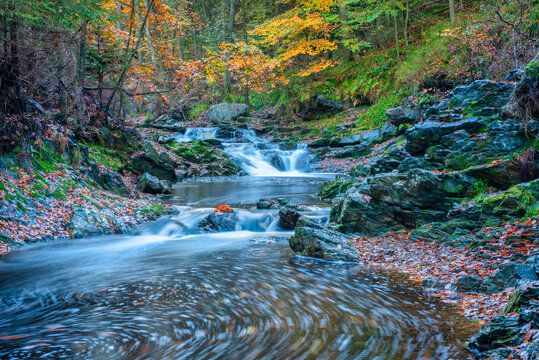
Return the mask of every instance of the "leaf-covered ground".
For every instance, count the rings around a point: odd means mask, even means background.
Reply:
[[[428,289],[430,293],[444,301],[453,303],[460,307],[466,316],[477,320],[481,324],[498,314],[505,306],[512,288],[508,288],[498,293],[490,294],[475,292],[458,292],[456,288],[457,280],[465,276],[472,276],[476,278],[485,279],[496,274],[501,266],[510,262],[519,261],[524,262],[527,257],[536,254],[537,246],[530,238],[539,234],[538,219],[532,218],[523,221],[509,222],[496,227],[486,227],[481,230],[486,236],[486,240],[483,244],[472,248],[468,246],[459,248],[443,243],[437,243],[421,241],[411,241],[408,234],[391,234],[379,237],[358,237],[353,240],[361,260],[372,265],[384,267],[390,267],[409,274],[411,279],[421,283]]]
[[[151,197],[137,193],[135,186],[135,176],[126,174],[123,178],[133,197],[123,197],[100,189],[93,184],[86,174],[67,165],[58,163],[57,170],[51,171],[24,170],[13,166],[9,171],[0,172],[0,254],[5,254],[13,245],[45,239],[69,238],[72,234],[69,224],[73,216],[74,208],[82,208],[94,211],[104,216],[107,220],[113,232],[120,232],[124,229],[118,229],[116,219],[121,219],[122,224],[127,228],[154,219],[160,215],[170,213],[175,210],[169,205],[156,203]]]

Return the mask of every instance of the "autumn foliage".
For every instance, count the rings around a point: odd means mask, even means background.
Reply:
[[[214,213],[233,213],[234,211],[231,207],[225,204],[219,204],[214,211]]]

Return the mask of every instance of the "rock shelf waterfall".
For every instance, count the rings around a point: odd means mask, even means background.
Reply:
[[[250,175],[259,176],[299,176],[310,172],[310,160],[311,156],[306,144],[297,144],[293,149],[283,148],[283,145],[272,143],[265,139],[258,137],[253,130],[239,129],[232,131],[224,130],[217,128],[188,128],[184,133],[177,136],[176,140],[180,142],[188,142],[198,140],[216,140],[222,144],[223,149],[244,171]]]

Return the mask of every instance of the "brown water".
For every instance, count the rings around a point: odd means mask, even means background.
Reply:
[[[139,235],[102,237],[38,244],[19,249],[0,259],[0,359],[387,359],[466,359],[465,341],[475,328],[452,307],[431,298],[401,275],[356,264],[336,264],[295,257],[284,241],[272,241],[290,235],[274,227],[272,232],[265,232],[268,224],[274,223],[275,211],[256,211],[252,199],[259,197],[249,186],[249,178],[179,184],[171,201],[182,205],[193,203],[197,208],[183,208],[179,216],[142,227]],[[211,234],[200,233],[185,220],[211,210],[204,207],[230,198],[229,203],[241,208],[239,231]],[[320,179],[251,179],[254,184],[264,184],[260,192],[286,196],[285,188],[294,189],[287,195],[296,201],[309,199],[308,194],[315,193]],[[314,207],[313,214],[320,216],[328,209]],[[196,197],[188,189],[196,189]]]

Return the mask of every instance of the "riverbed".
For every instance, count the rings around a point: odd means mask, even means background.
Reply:
[[[109,236],[34,244],[14,251],[0,260],[0,357],[10,359],[59,358],[64,359],[375,359],[466,358],[465,341],[470,334],[470,325],[455,308],[431,298],[402,275],[356,264],[333,264],[294,256],[285,239],[291,234],[276,227],[271,231],[252,225],[264,215],[275,218],[277,210],[256,210],[255,203],[259,197],[276,196],[311,206],[313,216],[323,217],[328,208],[311,196],[326,177],[310,176],[296,178],[241,178],[207,179],[177,184],[169,201],[180,206],[180,215],[140,227],[137,235]],[[181,219],[207,214],[215,204],[224,202],[251,216],[243,216],[245,230],[219,233],[201,233]]]
[[[4,359],[360,359],[465,359],[471,357],[464,346],[475,327],[452,306],[429,296],[423,289],[399,273],[359,264],[325,262],[295,256],[288,246],[288,239],[293,232],[280,227],[278,209],[258,209],[256,203],[261,198],[303,205],[304,213],[323,224],[328,221],[329,205],[314,196],[322,182],[334,178],[332,174],[309,174],[309,153],[303,145],[289,151],[257,137],[250,132],[240,132],[241,138],[250,138],[249,143],[223,139],[225,151],[238,162],[248,176],[200,178],[175,184],[171,195],[161,200],[177,207],[179,213],[139,227],[131,234],[37,243],[16,249],[0,259],[0,357]],[[220,204],[226,204],[234,210],[235,230],[209,233],[197,225]],[[216,133],[213,129],[203,129],[181,139],[190,141]]]

